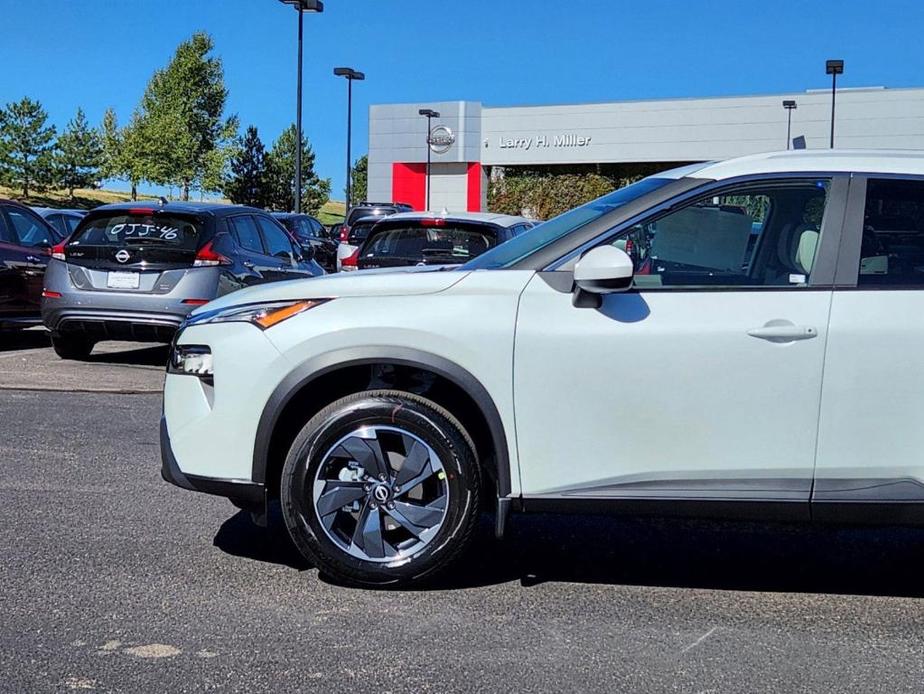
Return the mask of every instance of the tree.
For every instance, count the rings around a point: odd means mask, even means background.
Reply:
[[[100,133],[89,125],[82,109],[78,108],[75,118],[68,123],[66,129],[58,138],[55,157],[56,163],[56,180],[59,186],[67,190],[69,196],[72,200],[74,188],[95,187],[99,180],[100,166],[102,162],[102,145]]]
[[[264,146],[259,136],[257,128],[251,125],[247,128],[246,133],[230,163],[230,176],[225,184],[223,192],[232,202],[262,208],[268,205],[271,197],[269,187],[270,179],[267,167],[268,163]]]
[[[224,85],[221,59],[209,56],[214,47],[211,37],[200,31],[179,46],[167,67],[154,73],[145,91],[138,116],[137,133],[139,137],[137,153],[141,158],[141,177],[156,184],[181,186],[183,200],[188,200],[190,187],[219,186],[215,175],[225,160],[214,152],[227,142],[229,130],[236,130],[236,119],[222,120],[228,92]]]
[[[355,161],[352,172],[352,186],[351,197],[352,201],[359,201],[366,200],[367,196],[368,172],[368,155],[364,155]]]
[[[131,200],[137,200],[137,187],[143,178],[142,173],[144,166],[141,153],[142,137],[139,133],[139,116],[137,112],[128,126],[120,129],[114,109],[108,108],[104,114],[101,137],[102,143],[102,152],[100,174],[102,178],[114,178],[128,180],[131,186]]]
[[[53,148],[56,131],[54,126],[46,125],[47,114],[39,102],[24,97],[21,101],[7,104],[6,108],[0,109],[0,168],[4,179],[17,186],[21,187],[23,196],[28,198],[30,187],[42,188],[51,182],[53,173]]]
[[[268,156],[269,198],[268,203],[271,208],[281,210],[292,210],[294,199],[296,136],[296,128],[291,124],[274,143]],[[302,209],[315,215],[330,198],[330,179],[320,179],[314,170],[315,154],[303,133],[302,140],[301,167],[302,171]]]

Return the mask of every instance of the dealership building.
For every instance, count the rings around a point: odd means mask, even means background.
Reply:
[[[650,171],[653,165],[671,165],[720,159],[786,148],[787,116],[791,115],[791,138],[808,148],[829,147],[831,108],[831,90],[810,90],[798,93],[737,97],[669,99],[545,106],[488,107],[473,101],[372,105],[369,112],[368,199],[409,202],[416,210],[425,208],[427,150],[431,150],[430,209],[486,210],[488,179],[512,167],[537,167],[561,173],[617,164],[623,172]],[[924,88],[873,88],[837,89],[835,146],[841,148],[924,149]],[[441,115],[433,119],[428,139],[427,119],[418,113],[420,109],[433,109]],[[794,99],[797,108],[787,112],[782,101]]]

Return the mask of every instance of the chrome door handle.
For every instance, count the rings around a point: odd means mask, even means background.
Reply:
[[[770,324],[757,328],[751,329],[746,332],[750,336],[774,342],[790,342],[798,340],[804,340],[816,337],[818,333],[817,329],[811,326],[799,326],[792,324],[783,324],[769,325]]]
[[[249,269],[253,269],[255,268],[255,264],[249,261],[243,261],[242,265],[246,268]]]
[[[25,258],[28,262],[41,264],[42,262],[42,258],[32,255],[27,255]]]

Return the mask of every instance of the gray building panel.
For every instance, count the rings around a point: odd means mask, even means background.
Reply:
[[[781,106],[782,99],[794,99],[799,106],[792,114],[792,137],[803,136],[809,148],[827,148],[830,124],[830,91],[815,90],[806,92],[758,96],[656,100],[546,106],[484,107],[479,103],[462,101],[371,106],[369,117],[369,195],[378,199],[391,198],[393,162],[421,163],[426,161],[426,120],[416,112],[426,106],[442,113],[437,122],[451,128],[456,140],[445,154],[432,153],[432,161],[439,164],[478,162],[486,166],[705,161],[781,149],[786,147],[786,112]],[[836,144],[839,148],[924,149],[924,88],[902,89],[839,89],[837,97]],[[464,204],[468,180],[464,166],[442,168],[439,182],[433,182],[432,192],[453,205]]]

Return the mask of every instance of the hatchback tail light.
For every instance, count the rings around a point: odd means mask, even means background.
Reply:
[[[345,223],[340,230],[340,234],[339,239],[341,243],[347,243],[349,236],[349,228]]]
[[[350,256],[344,258],[341,262],[341,268],[344,270],[354,270],[358,269],[358,260],[360,252],[360,249],[357,247]]]
[[[51,257],[54,259],[63,261],[66,260],[65,250],[66,240],[52,247],[51,252]]]
[[[198,251],[193,264],[196,267],[209,266],[228,265],[232,264],[231,260],[214,250],[213,245],[213,241],[209,241]]]

